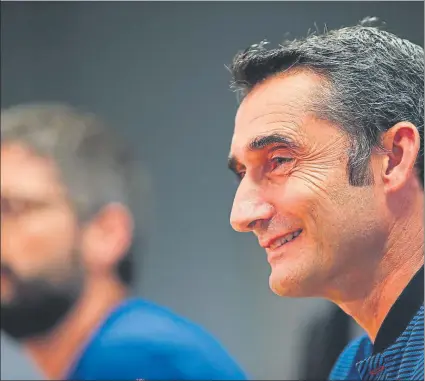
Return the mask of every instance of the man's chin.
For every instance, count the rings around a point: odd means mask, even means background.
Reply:
[[[78,294],[73,295],[64,293],[45,292],[31,298],[27,297],[9,304],[3,303],[1,307],[0,316],[0,329],[7,335],[19,341],[41,337],[48,335],[62,322],[78,300]]]
[[[31,310],[27,308],[14,308],[10,306],[2,306],[1,311],[1,323],[0,328],[3,333],[12,338],[18,341],[22,341],[48,335],[60,322],[65,316],[70,307],[64,305],[59,308],[49,310],[45,308],[37,310]]]
[[[30,328],[26,326],[22,326],[20,327],[16,327],[11,329],[10,327],[1,327],[0,329],[1,333],[10,338],[22,344],[30,342],[32,340],[34,341],[41,338],[49,336],[53,329],[52,327],[48,329],[44,330],[38,329],[34,331]]]
[[[296,279],[295,277],[288,274],[283,274],[273,269],[269,279],[269,286],[273,293],[281,297],[291,297],[295,298],[302,297],[309,297],[316,293],[307,286],[305,281],[304,283],[301,279]]]

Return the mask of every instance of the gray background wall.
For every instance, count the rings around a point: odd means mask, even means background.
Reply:
[[[165,305],[203,324],[221,340],[255,378],[272,379],[297,378],[301,332],[308,322],[327,308],[327,302],[315,300],[284,300],[274,296],[268,288],[269,269],[262,250],[251,236],[233,233],[228,222],[229,212],[236,187],[232,176],[226,169],[226,160],[237,103],[234,95],[228,89],[229,76],[224,67],[237,51],[265,38],[277,45],[289,31],[292,37],[305,36],[315,21],[320,29],[351,25],[367,15],[378,16],[387,22],[388,29],[423,46],[424,2],[316,2],[185,2],[79,2],[57,3],[53,2],[1,3],[1,107],[23,102],[45,100],[66,101],[98,113],[138,144],[141,156],[152,174],[155,193],[154,218],[149,221],[150,228],[149,247],[137,269],[139,278],[137,289],[139,294]],[[37,378],[37,372],[19,349],[2,337],[1,379]]]

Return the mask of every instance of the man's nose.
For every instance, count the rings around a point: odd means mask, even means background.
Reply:
[[[249,232],[254,230],[257,224],[271,219],[275,208],[261,197],[256,189],[239,189],[235,197],[230,218],[230,223],[234,230],[240,232]]]

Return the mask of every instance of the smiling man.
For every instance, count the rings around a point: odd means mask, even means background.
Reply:
[[[266,50],[264,42],[236,55],[231,66],[234,87],[243,99],[237,113],[228,166],[240,179],[231,214],[231,224],[236,231],[254,233],[265,250],[271,267],[270,286],[277,295],[291,297],[322,297],[334,302],[361,325],[368,334],[349,344],[333,369],[331,380],[410,379],[423,379],[423,265],[424,261],[423,196],[423,144],[424,48],[368,25],[369,19],[361,25],[286,43],[275,49]]]

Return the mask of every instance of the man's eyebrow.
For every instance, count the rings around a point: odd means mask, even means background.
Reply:
[[[298,146],[292,139],[285,135],[278,133],[273,133],[273,134],[262,136],[258,136],[251,140],[248,146],[249,150],[254,151],[261,150],[268,147],[268,146],[278,144],[284,147],[293,150],[297,150]]]

